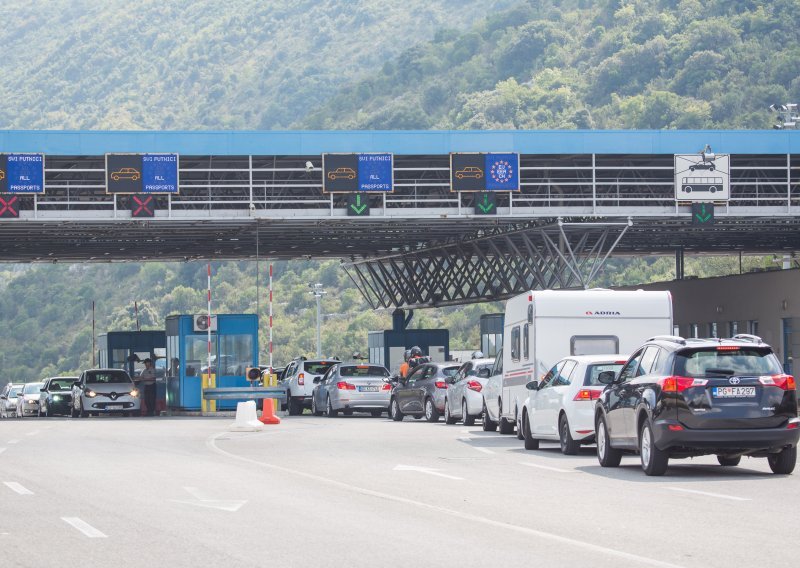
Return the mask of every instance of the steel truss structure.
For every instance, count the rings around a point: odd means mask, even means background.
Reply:
[[[343,265],[352,281],[373,309],[400,306],[410,308],[435,307],[505,299],[527,290],[557,288],[588,287],[631,225],[631,222],[598,224],[590,223],[565,223],[560,219],[554,224],[511,230],[449,244],[386,257],[350,262]]]

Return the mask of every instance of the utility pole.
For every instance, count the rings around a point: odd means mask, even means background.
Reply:
[[[313,284],[309,283],[309,287],[313,290],[311,293],[315,296],[316,302],[317,318],[316,322],[317,328],[316,330],[317,334],[317,350],[316,354],[317,358],[321,358],[322,354],[321,345],[321,297],[327,293],[323,288],[323,284],[319,283]]]

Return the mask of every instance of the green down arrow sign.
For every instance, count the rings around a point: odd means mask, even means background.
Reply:
[[[714,225],[714,203],[692,203],[692,225]]]
[[[369,215],[369,202],[367,197],[362,198],[362,194],[348,194],[348,205],[347,212],[349,216],[362,216]]]
[[[490,192],[481,192],[476,194],[475,199],[475,215],[489,215],[496,214],[496,197],[494,193]]]

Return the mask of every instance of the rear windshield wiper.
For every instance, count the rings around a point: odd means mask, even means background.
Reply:
[[[706,374],[718,374],[722,375],[731,376],[735,374],[735,371],[731,369],[717,368],[706,368]]]

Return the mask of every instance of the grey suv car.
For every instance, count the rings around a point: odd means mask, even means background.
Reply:
[[[447,379],[453,377],[458,373],[459,365],[451,363],[427,363],[415,368],[406,379],[400,379],[392,391],[389,408],[389,416],[395,421],[401,421],[406,414],[419,418],[423,416],[430,422],[437,422],[444,409],[447,388],[449,384]]]
[[[669,459],[713,454],[717,456],[720,466],[737,466],[742,456],[766,457],[773,473],[790,474],[795,466],[800,428],[795,379],[784,372],[772,349],[755,336],[738,335],[731,339],[687,339],[671,336],[655,336],[635,352],[616,375],[612,372],[600,373],[599,381],[607,385],[596,403],[595,418],[598,460],[603,467],[617,467],[624,451],[638,452],[646,475],[662,475],[667,469]]]

